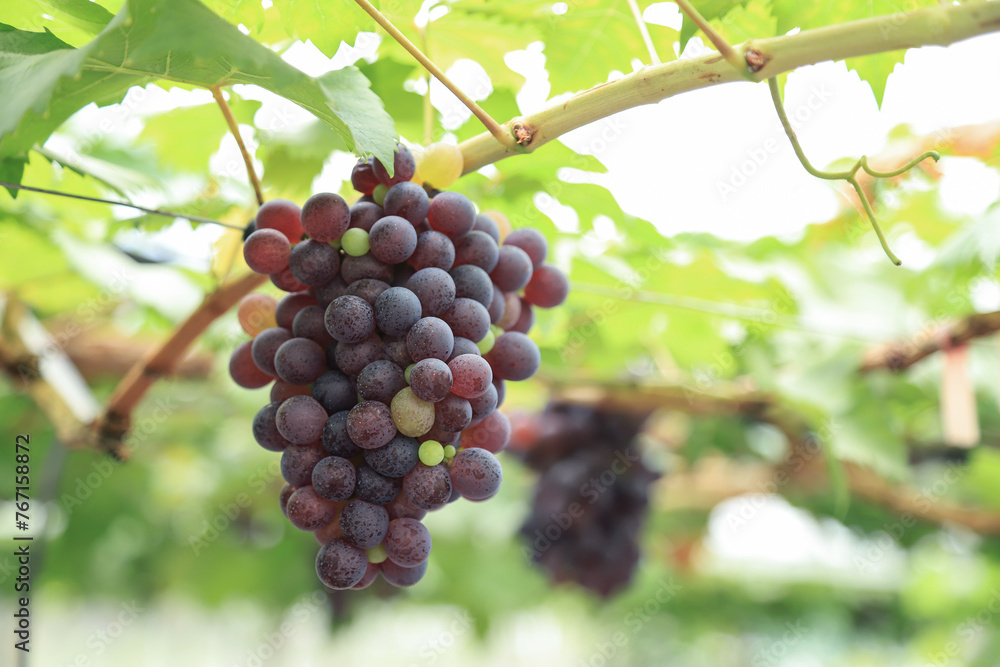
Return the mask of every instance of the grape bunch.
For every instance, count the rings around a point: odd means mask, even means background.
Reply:
[[[638,541],[648,510],[649,486],[658,476],[643,464],[634,443],[645,417],[581,405],[555,403],[538,415],[516,415],[509,451],[519,455],[528,466],[540,472],[531,512],[521,529],[530,556],[556,582],[573,581],[603,596],[608,596],[623,588],[630,580],[639,561]]]
[[[548,250],[544,237],[533,228],[511,229],[502,214],[478,213],[471,201],[459,193],[426,189],[414,181],[415,165],[411,151],[400,145],[395,153],[393,177],[377,159],[361,160],[352,171],[351,184],[363,195],[352,205],[336,193],[316,193],[300,208],[290,201],[274,200],[261,206],[243,248],[247,264],[288,294],[279,301],[262,294],[250,294],[240,304],[237,317],[252,340],[239,344],[231,354],[230,375],[241,388],[260,388],[272,382],[269,401],[253,419],[253,435],[262,448],[281,453],[281,470],[286,483],[280,494],[280,506],[294,527],[313,532],[321,546],[315,564],[320,581],[332,589],[365,588],[380,574],[393,586],[412,586],[425,574],[432,538],[421,520],[426,514],[462,497],[472,501],[487,500],[498,491],[503,471],[495,455],[509,443],[510,421],[497,409],[505,397],[505,381],[525,380],[537,371],[541,353],[526,335],[534,320],[533,307],[555,307],[567,297],[569,283],[561,272],[544,262]],[[427,173],[441,173],[439,166],[426,163]]]

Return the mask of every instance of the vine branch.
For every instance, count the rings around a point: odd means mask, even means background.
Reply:
[[[491,135],[503,146],[513,146],[513,141],[510,133],[455,84],[418,48],[407,38],[376,8],[367,0],[356,0],[357,4],[364,10],[420,64],[456,96],[483,124]]]
[[[867,372],[878,369],[885,369],[895,372],[900,372],[942,349],[961,345],[974,339],[992,335],[1000,331],[1000,311],[970,315],[952,324],[943,327],[925,326],[921,332],[910,338],[892,342],[869,350],[863,357],[860,367],[861,372]]]
[[[630,9],[636,24],[638,30],[643,40],[650,57],[652,64],[659,65],[661,61],[653,43],[647,26],[642,16],[642,13],[638,5],[637,0],[627,0]]]
[[[208,218],[160,209],[148,208],[124,201],[111,200],[69,193],[48,189],[0,181],[0,187],[33,192],[98,203],[132,208],[149,214],[177,218],[182,218],[194,222],[213,224],[231,229],[242,230],[243,227]]]
[[[853,187],[874,230],[885,253],[896,266],[900,265],[901,261],[890,249],[870,203],[857,178],[857,171],[862,170],[876,178],[889,178],[902,174],[925,159],[930,158],[936,161],[940,159],[940,154],[936,151],[927,151],[895,170],[888,172],[878,172],[869,167],[866,156],[861,156],[852,167],[844,171],[834,172],[817,169],[808,160],[789,121],[782,102],[777,79],[773,77],[768,79],[768,84],[773,103],[784,130],[792,145],[794,151],[800,162],[807,172],[817,178],[827,180],[845,180]]]
[[[736,47],[756,79],[770,78],[806,65],[928,45],[946,45],[978,35],[1000,31],[1000,2],[978,2],[936,6],[914,11],[872,18],[770,38],[755,40]],[[719,53],[696,58],[679,60],[643,68],[616,80],[596,86],[538,112],[511,120],[510,125],[519,129],[523,139],[517,147],[498,144],[488,132],[461,142],[465,175],[512,155],[528,153],[570,131],[627,109],[658,102],[681,93],[744,79]]]
[[[245,164],[249,179],[254,190],[258,206],[262,206],[264,202],[262,186],[253,164],[253,160],[246,147],[239,130],[238,124],[228,104],[222,94],[221,87],[214,85],[211,89],[214,98],[221,110],[230,131],[236,141]]]

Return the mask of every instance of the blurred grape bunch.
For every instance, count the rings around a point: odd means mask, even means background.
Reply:
[[[606,598],[621,590],[630,582],[640,558],[638,542],[649,508],[649,487],[660,475],[644,466],[635,440],[647,417],[617,412],[611,409],[553,402],[539,415],[515,415],[509,451],[520,456],[529,467],[540,472],[530,514],[520,530],[531,558],[556,583],[572,581]]]

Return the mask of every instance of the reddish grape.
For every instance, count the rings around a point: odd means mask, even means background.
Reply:
[[[527,302],[523,299],[520,299],[520,310],[517,319],[505,331],[526,334],[534,324],[534,313],[532,305]]]
[[[451,480],[454,487],[462,496],[471,500],[485,500],[496,494],[502,482],[502,468],[499,462],[491,452],[480,448],[472,448],[459,451],[453,461],[450,471]]]
[[[454,336],[450,327],[444,320],[434,317],[424,317],[416,322],[406,336],[406,348],[409,355],[414,361],[430,358],[445,360],[451,356],[454,344]]]
[[[279,346],[275,355],[274,364],[277,375],[283,380],[295,385],[303,385],[313,383],[326,369],[326,357],[324,349],[314,341],[304,338],[292,338]]]
[[[301,292],[306,291],[308,287],[296,279],[291,272],[290,268],[286,268],[278,273],[270,273],[269,277],[273,285],[279,289],[286,292]]]
[[[255,272],[265,274],[279,273],[289,267],[289,262],[292,250],[287,238],[279,231],[272,229],[258,229],[249,236],[243,246],[243,252],[247,265]]]
[[[493,369],[494,374],[501,379],[518,381],[527,379],[535,373],[540,365],[540,353],[536,344],[524,334],[517,332],[507,332],[497,338],[493,348],[486,357]]]
[[[346,202],[340,195],[332,193],[318,193],[309,198],[302,207],[301,214],[301,223],[304,230],[312,239],[325,244],[340,238],[348,228],[350,221],[350,210]]]
[[[291,494],[286,506],[286,515],[291,523],[297,528],[304,531],[315,531],[327,525],[337,517],[338,506],[329,500],[322,498],[312,486],[303,486]]]
[[[273,378],[260,369],[254,362],[252,356],[251,341],[244,341],[234,349],[230,359],[229,370],[231,377],[238,386],[248,389],[255,389],[267,385]]]
[[[387,186],[391,187],[395,185],[412,179],[415,173],[415,161],[413,156],[407,147],[398,143],[394,156],[394,163],[393,176],[390,177],[386,168],[378,159],[374,160],[373,169],[375,175],[379,182]]]
[[[536,269],[540,267],[546,258],[548,247],[546,239],[538,230],[529,227],[514,230],[508,234],[504,241],[504,246],[515,246],[521,248],[529,257],[532,263],[533,268]]]
[[[280,403],[295,395],[303,395],[307,396],[311,395],[311,390],[309,386],[305,385],[294,385],[286,382],[278,378],[272,386],[270,394],[270,401]]]
[[[548,264],[544,264],[535,269],[530,281],[524,289],[524,301],[535,306],[546,308],[556,307],[564,302],[569,292],[569,283],[567,277],[558,269]]]
[[[261,332],[251,343],[251,353],[254,363],[260,370],[273,377],[278,377],[274,362],[277,351],[281,345],[294,337],[291,332],[281,327],[274,327]]]
[[[475,209],[471,201],[462,194],[455,192],[441,192],[431,200],[427,216],[428,223],[433,230],[440,232],[452,239],[456,239],[472,230],[475,219]]]
[[[279,231],[287,238],[288,242],[294,244],[300,241],[304,233],[300,219],[300,208],[292,202],[282,199],[274,199],[263,204],[259,209],[255,218],[255,226],[256,230],[271,229]]]
[[[319,305],[319,303],[313,295],[308,292],[303,291],[286,295],[277,304],[275,314],[277,325],[291,331],[295,315],[303,308],[310,305]]]
[[[364,551],[351,545],[343,538],[334,538],[320,548],[316,560],[316,568],[317,574],[322,583],[331,589],[340,590],[348,589],[358,584],[364,577],[368,568],[367,556]]]
[[[390,521],[384,539],[384,546],[388,559],[397,565],[406,568],[416,567],[427,560],[432,547],[432,542],[430,534],[424,525],[418,520],[410,518],[398,518]]]
[[[356,480],[355,466],[345,458],[337,456],[327,456],[319,461],[312,471],[312,487],[319,496],[330,501],[343,501],[351,497],[354,492]]]
[[[450,433],[459,433],[468,426],[473,416],[473,412],[470,401],[455,394],[449,394],[447,397],[435,404],[435,427]]]
[[[328,417],[321,404],[312,397],[304,396],[293,396],[281,404],[275,415],[277,431],[291,443],[301,445],[318,442]]]
[[[493,379],[493,372],[487,360],[480,356],[474,355],[461,355],[451,360],[448,365],[452,372],[453,378],[452,392],[457,395],[469,399],[476,398],[486,392]]]
[[[480,448],[495,453],[504,449],[509,442],[511,433],[511,424],[506,415],[498,410],[494,411],[485,417],[478,423],[470,427],[463,432],[461,440],[463,447]]]
[[[456,253],[455,246],[449,238],[439,232],[429,230],[419,233],[416,248],[408,261],[417,270],[434,267],[447,271],[451,269],[455,261]]]
[[[325,308],[318,305],[310,305],[300,310],[293,319],[292,328],[293,335],[298,338],[306,338],[315,342],[324,349],[335,341],[325,328]]]
[[[417,466],[403,479],[403,491],[411,504],[419,508],[432,511],[444,506],[451,497],[452,485],[448,471],[444,464],[440,464],[430,467],[418,462]]]
[[[328,332],[338,341],[348,343],[359,343],[374,333],[375,319],[372,307],[360,297],[345,295],[334,300],[328,307],[325,314],[325,322]]]
[[[358,404],[351,409],[347,421],[348,435],[357,446],[366,449],[374,449],[386,445],[396,434],[396,429],[389,407],[382,403],[375,401],[365,401]]]
[[[410,372],[409,385],[415,395],[422,400],[435,403],[444,399],[450,394],[452,387],[452,373],[448,364],[441,360],[434,358],[428,358],[417,362]]]
[[[288,483],[298,487],[307,486],[311,484],[312,471],[321,459],[326,457],[326,452],[315,444],[303,445],[293,445],[288,446],[283,450],[280,463],[281,475]]]

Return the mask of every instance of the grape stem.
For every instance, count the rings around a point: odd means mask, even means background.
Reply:
[[[407,38],[376,8],[367,0],[356,0],[357,4],[365,11],[424,68],[454,94],[482,123],[493,137],[504,147],[514,147],[515,143],[512,134],[494,119],[452,81],[419,49]]]
[[[806,65],[929,45],[946,45],[975,36],[1000,30],[1000,2],[976,2],[933,6],[919,10],[871,18],[775,37],[749,41],[734,48],[744,57],[752,80],[761,81]],[[498,144],[488,132],[459,143],[464,159],[464,173],[468,174],[510,156],[529,153],[566,133],[624,110],[661,101],[675,95],[719,84],[745,80],[743,74],[735,69],[717,52],[702,56],[648,66],[609,82],[603,83],[539,111],[510,121],[509,125],[524,128],[524,140],[517,147]]]
[[[708,38],[723,57],[733,68],[738,74],[753,81],[746,59],[740,56],[736,51],[687,0],[675,0],[677,5],[687,16]]]
[[[115,388],[102,415],[92,423],[92,435],[99,447],[120,459],[125,459],[129,453],[123,442],[123,437],[129,431],[132,411],[155,381],[161,377],[171,374],[191,344],[209,325],[235,305],[241,298],[267,281],[267,276],[251,273],[222,285],[206,297],[202,304],[162,343],[132,367]]]
[[[850,169],[835,172],[820,170],[813,166],[807,158],[789,121],[782,102],[777,78],[773,77],[767,80],[774,106],[784,130],[792,145],[794,152],[806,171],[817,178],[828,180],[843,180],[852,185],[873,228],[885,253],[894,264],[898,266],[902,263],[891,250],[880,226],[877,221],[874,211],[857,177],[858,170],[862,170],[874,178],[889,178],[900,175],[911,169],[925,159],[930,158],[936,161],[940,159],[940,154],[936,151],[926,151],[897,169],[887,172],[880,172],[872,169],[868,164],[866,156],[861,156]]]
[[[243,227],[208,218],[160,209],[148,208],[124,201],[111,200],[64,192],[48,189],[0,181],[0,187],[51,195],[98,203],[132,208],[149,214],[177,218],[182,218],[194,222],[211,224],[242,231]]]
[[[901,372],[943,348],[962,345],[975,339],[993,335],[1000,330],[1000,311],[974,314],[940,327],[935,321],[922,327],[919,333],[909,338],[898,340],[869,349],[864,355],[860,368],[861,372],[868,372],[878,369],[885,369],[895,372]]]
[[[258,206],[262,206],[265,202],[260,180],[255,170],[252,157],[248,151],[240,133],[238,124],[227,102],[224,97],[220,86],[212,86],[211,90],[214,98],[221,110],[230,131],[236,141],[246,167],[247,173],[255,194]]]
[[[630,9],[636,24],[638,30],[643,40],[650,57],[652,64],[657,65],[661,64],[661,61],[656,50],[638,4],[636,0],[627,0]]]

